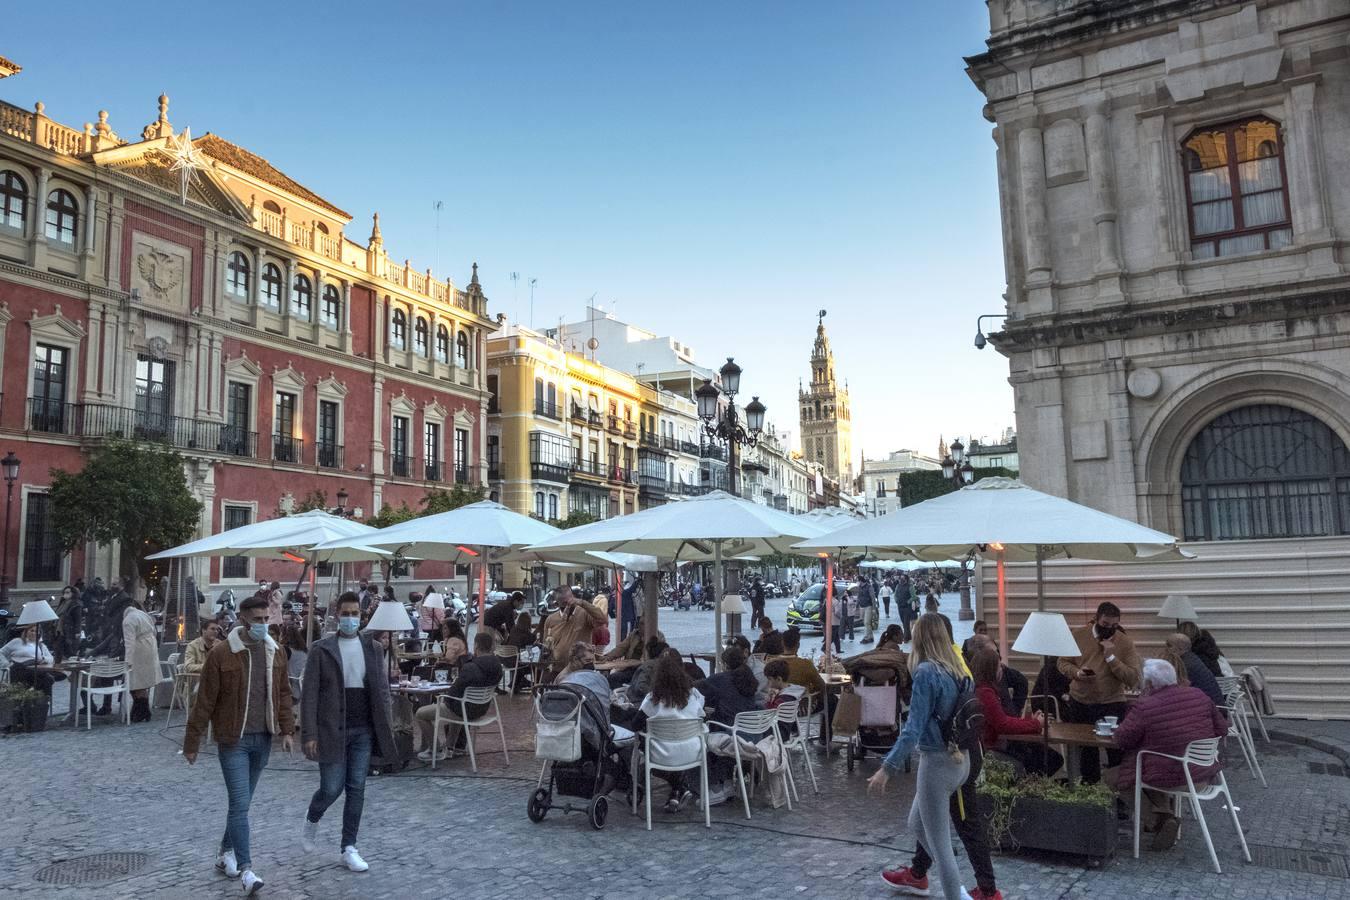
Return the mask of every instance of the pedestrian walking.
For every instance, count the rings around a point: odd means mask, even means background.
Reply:
[[[360,634],[360,598],[353,592],[346,592],[337,600],[338,634],[311,644],[305,667],[301,703],[301,737],[304,756],[319,763],[320,783],[310,802],[302,832],[302,844],[307,853],[315,850],[319,823],[327,809],[345,792],[340,842],[341,862],[352,872],[365,872],[370,868],[356,847],[364,803],[365,783],[372,753],[389,759],[396,751],[392,729],[389,692],[380,677],[384,666],[372,637]]]
[[[196,762],[201,740],[209,727],[217,744],[217,754],[228,797],[227,818],[215,867],[228,877],[240,877],[244,894],[251,895],[263,886],[263,879],[252,871],[248,811],[262,771],[268,763],[274,737],[280,735],[284,752],[293,752],[294,717],[285,654],[267,632],[268,599],[256,596],[241,603],[237,627],[209,652],[184,736],[183,756],[190,765]]]
[[[904,633],[904,641],[908,644],[912,639],[912,626],[916,616],[915,593],[914,585],[910,577],[906,574],[902,574],[897,585],[896,594],[896,604],[898,613]]]
[[[765,614],[765,605],[766,601],[765,588],[761,576],[755,575],[749,590],[752,612],[750,628],[757,628],[760,620]]]
[[[862,619],[865,633],[861,643],[868,644],[874,643],[874,634],[877,622],[876,615],[877,600],[875,593],[875,587],[871,579],[864,577],[860,583],[857,592],[857,602],[858,616]]]
[[[855,626],[857,615],[858,593],[858,587],[854,586],[848,590],[841,599],[840,607],[843,613],[843,628],[849,641],[853,641],[855,637]]]
[[[894,580],[888,577],[882,584],[880,591],[880,598],[886,619],[891,618],[891,602],[894,595]]]

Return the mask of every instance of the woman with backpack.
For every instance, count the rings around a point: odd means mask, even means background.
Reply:
[[[908,666],[913,679],[910,713],[898,739],[868,783],[869,791],[884,791],[889,779],[900,770],[914,748],[920,750],[915,795],[908,819],[909,828],[935,861],[945,900],[959,900],[962,888],[950,836],[949,803],[952,796],[968,778],[971,762],[968,752],[961,747],[964,736],[959,708],[975,702],[971,682],[965,677],[940,616],[926,613],[915,622]],[[927,889],[927,878],[916,880],[909,869],[883,871],[882,877],[891,887]]]

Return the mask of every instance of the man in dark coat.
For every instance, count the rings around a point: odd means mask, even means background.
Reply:
[[[301,702],[301,738],[305,756],[320,763],[320,785],[310,803],[301,838],[306,850],[313,852],[319,822],[325,812],[345,789],[340,848],[342,861],[350,871],[363,872],[369,868],[355,847],[363,809],[365,782],[373,751],[387,758],[395,753],[388,685],[380,653],[371,637],[359,633],[361,607],[359,596],[349,591],[338,599],[339,634],[320,640],[310,646],[304,674]]]
[[[101,605],[93,626],[93,639],[95,643],[90,655],[97,657],[104,656],[120,660],[127,658],[123,627],[123,619],[127,609],[132,605],[132,598],[126,589],[124,579],[118,575],[111,578],[109,594]],[[101,708],[95,711],[95,715],[110,715],[112,696],[105,694]],[[113,679],[94,678],[95,686],[105,686],[113,683]]]

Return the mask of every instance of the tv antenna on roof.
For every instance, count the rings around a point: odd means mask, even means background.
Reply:
[[[443,201],[436,199],[433,203],[433,207],[435,222],[435,241],[433,257],[434,259],[434,271],[439,272],[440,226],[440,216],[443,205]]]

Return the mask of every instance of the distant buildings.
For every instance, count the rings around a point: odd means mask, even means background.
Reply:
[[[911,472],[922,471],[941,471],[941,460],[923,455],[911,450],[892,451],[884,460],[863,459],[861,475],[863,504],[862,509],[868,517],[880,516],[894,511],[902,505],[900,494],[900,476]]]

